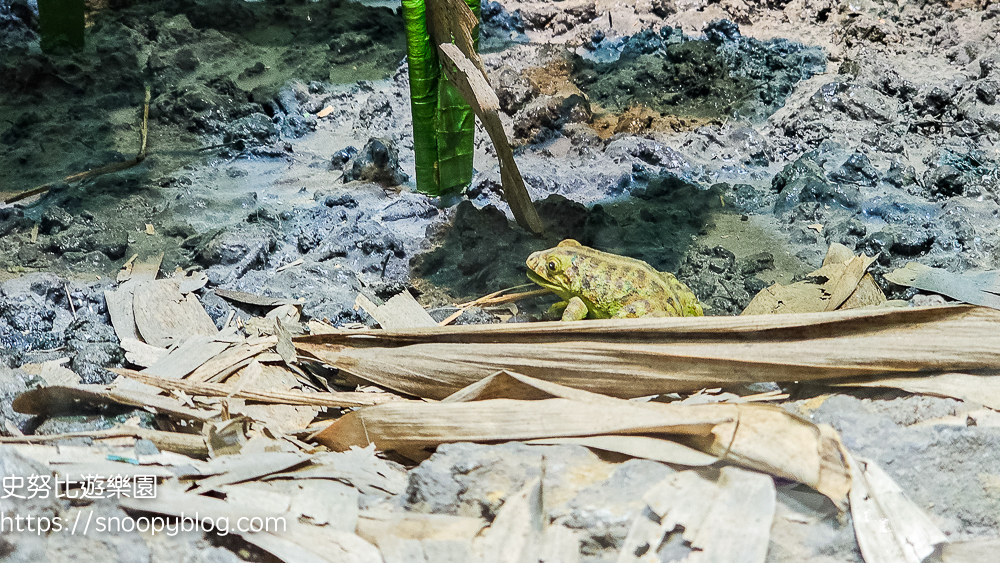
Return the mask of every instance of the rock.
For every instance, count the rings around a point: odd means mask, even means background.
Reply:
[[[522,72],[518,72],[506,64],[493,73],[490,78],[498,97],[501,110],[510,115],[514,115],[520,110],[533,98],[538,95],[538,91]]]
[[[224,131],[223,140],[227,143],[233,143],[240,147],[239,142],[251,145],[275,143],[278,139],[279,130],[271,118],[262,113],[256,113],[237,119]]]
[[[914,109],[924,114],[939,115],[951,104],[956,92],[953,85],[945,87],[935,85],[918,91],[913,101]]]
[[[687,252],[677,271],[677,277],[689,287],[706,308],[706,315],[738,315],[749,303],[753,296],[748,290],[746,281],[751,276],[742,272],[744,265],[738,265],[734,253],[720,246],[712,248],[697,247]],[[751,289],[760,284],[755,282],[750,284]],[[760,266],[759,263],[750,267]]]
[[[336,152],[335,152],[331,159],[331,169],[342,170],[348,162],[358,154],[358,149],[353,146],[349,146]]]
[[[331,62],[341,64],[358,59],[361,54],[373,46],[374,42],[368,34],[351,31],[345,31],[333,39],[329,44],[329,49],[332,54]]]
[[[292,299],[303,297],[302,288],[310,288],[302,305],[303,316],[310,319],[328,319],[334,326],[349,323],[372,323],[363,311],[355,311],[354,306],[355,300],[363,287],[356,274],[335,260],[319,263],[308,260],[298,267],[288,269],[268,278],[263,277],[252,272],[241,282],[249,288],[269,296]]]
[[[82,382],[86,384],[110,384],[117,376],[103,368],[124,366],[124,354],[114,329],[109,325],[99,321],[95,317],[78,318],[68,326],[65,333],[67,351],[73,354],[70,367],[76,373],[81,376]]]
[[[828,243],[840,243],[852,249],[856,248],[862,239],[867,233],[867,228],[864,223],[852,217],[846,220],[841,221],[825,228],[823,233]]]
[[[673,148],[655,140],[638,137],[627,136],[609,142],[605,151],[605,155],[611,158],[616,159],[628,157],[637,159],[647,164],[662,167],[668,170],[673,177],[688,172],[692,167],[691,163],[680,153]]]
[[[847,395],[832,396],[810,415],[812,422],[830,424],[839,432],[847,449],[875,462],[889,474],[915,504],[926,508],[941,530],[947,535],[955,533],[990,533],[997,520],[995,505],[990,495],[981,494],[961,495],[961,510],[956,511],[953,505],[942,504],[941,499],[956,498],[957,491],[979,490],[982,473],[1000,465],[1000,435],[988,428],[962,425],[921,425],[914,422],[955,414],[962,403],[955,400],[923,396],[893,397],[892,392],[876,391],[871,399],[861,399]],[[962,464],[954,464],[955,459],[962,459]]]
[[[259,223],[241,223],[217,233],[203,247],[198,249],[197,257],[201,263],[207,267],[220,264],[227,265],[236,264],[244,260],[259,247],[263,247],[267,251],[272,250],[277,242],[270,228]]]
[[[791,212],[803,203],[814,202],[826,205],[837,205],[844,209],[857,209],[861,206],[862,196],[857,186],[850,184],[832,184],[826,181],[822,167],[816,163],[817,154],[815,151],[802,156],[793,163],[785,167],[772,181],[772,188],[778,192],[778,198],[775,207],[775,214]]]
[[[651,12],[661,18],[666,18],[678,12],[677,11],[676,0],[652,0]]]
[[[19,494],[25,497],[32,496],[32,498],[17,498],[13,496],[4,499],[3,518],[20,518],[20,522],[14,522],[15,526],[20,525],[23,531],[11,533],[5,525],[5,533],[0,536],[0,550],[5,560],[11,563],[42,563],[50,561],[47,545],[48,533],[40,532],[40,525],[52,530],[57,518],[68,508],[69,502],[64,499],[57,499],[51,490],[49,495],[38,494],[32,495],[26,491],[30,480],[37,482],[38,476],[51,476],[51,470],[43,464],[27,458],[12,448],[0,448],[0,473],[11,482],[18,478],[25,488]],[[32,529],[28,529],[28,517],[32,518]]]
[[[738,148],[742,161],[754,166],[767,166],[772,157],[772,150],[764,135],[762,135],[756,130],[750,127],[741,127],[735,129],[727,136],[729,141]]]
[[[630,459],[615,466],[613,472],[605,479],[575,491],[574,496],[562,505],[550,509],[550,519],[578,532],[581,538],[580,551],[584,559],[611,561],[615,560],[633,521],[646,508],[641,498],[657,484],[676,471],[665,464],[641,459]]]
[[[891,249],[895,242],[895,237],[893,233],[884,230],[869,234],[860,241],[857,246],[857,251],[865,254],[869,256],[881,255],[888,256]]]
[[[719,43],[730,41],[736,41],[742,37],[738,25],[728,20],[723,19],[710,22],[704,29],[704,32],[708,40]]]
[[[431,457],[411,472],[404,502],[407,509],[414,512],[448,514],[493,519],[506,498],[517,492],[531,479],[542,476],[546,493],[548,519],[576,530],[581,536],[581,555],[613,559],[624,540],[632,520],[646,508],[641,498],[647,491],[675,471],[667,465],[647,460],[632,459],[621,463],[604,462],[588,449],[577,446],[531,446],[513,442],[494,446],[464,443],[441,445]]]
[[[30,332],[47,332],[53,330],[53,322],[56,317],[56,312],[40,303],[24,300],[18,297],[2,297],[0,303],[0,314],[8,326],[12,329],[23,333]]]
[[[102,222],[88,221],[86,224],[80,221],[76,221],[53,236],[44,244],[45,250],[60,255],[72,252],[86,253],[97,251],[102,253],[112,260],[117,260],[123,257],[126,251],[128,243],[128,233],[123,225],[109,225]]]
[[[21,371],[11,367],[5,360],[9,359],[21,363],[21,358],[13,358],[0,351],[0,417],[9,422],[24,433],[28,431],[28,426],[33,417],[19,413],[13,410],[12,403],[15,398],[29,389],[25,382],[30,378]],[[0,422],[0,435],[5,436],[9,435],[5,425]]]
[[[872,120],[881,123],[890,123],[899,111],[899,104],[897,100],[884,95],[873,89],[868,87],[849,82],[832,82],[822,86],[810,99],[810,103],[813,109],[822,114],[828,114],[833,112],[846,114],[849,118],[858,121]]]
[[[383,93],[378,93],[370,96],[363,104],[358,115],[358,120],[356,124],[356,129],[380,130],[387,130],[391,125],[394,119],[392,103],[387,94]]]
[[[916,173],[914,167],[903,163],[900,159],[895,159],[891,162],[889,170],[883,178],[884,181],[896,187],[905,187],[916,183]]]
[[[66,229],[73,223],[74,219],[72,215],[63,209],[57,206],[51,206],[42,214],[40,227],[42,232],[52,235],[56,234],[61,231]]]
[[[106,275],[110,275],[119,269],[119,265],[111,260],[106,254],[97,251],[93,251],[88,253],[78,252],[67,252],[62,255],[63,259],[68,263],[71,270],[78,272],[83,272],[90,273],[99,272]]]
[[[760,252],[742,259],[739,262],[739,270],[741,274],[747,276],[756,274],[762,271],[770,269],[774,267],[774,258],[771,252]]]
[[[337,207],[341,206],[350,209],[356,208],[358,204],[357,200],[349,193],[343,193],[337,196],[329,196],[324,200],[324,204],[328,207]]]
[[[746,212],[757,212],[769,206],[773,207],[774,201],[774,197],[767,188],[761,189],[748,184],[738,184],[731,186],[725,183],[719,183],[712,187],[725,194],[726,205],[732,205],[737,209]]]
[[[481,3],[480,52],[494,52],[502,49],[512,43],[526,43],[529,39],[524,35],[525,27],[520,9],[509,12],[498,2],[487,0]]]
[[[50,534],[47,548],[52,561],[76,560],[82,563],[102,561],[151,561],[149,548],[144,540],[153,534],[142,534],[125,523],[122,530],[117,530],[113,533],[76,534],[58,533]],[[110,499],[103,499],[87,506],[74,506],[65,511],[63,517],[67,527],[78,519],[82,521],[91,517],[95,523],[104,522],[110,527],[113,522],[127,521],[133,517],[117,506],[116,502]],[[135,521],[136,526],[145,525]]]
[[[893,242],[889,249],[896,255],[907,257],[913,257],[918,256],[930,251],[935,240],[935,236],[930,230],[925,227],[920,226],[892,225],[889,229],[892,233]]]
[[[932,195],[940,197],[949,197],[963,194],[965,190],[967,182],[964,174],[954,166],[946,164],[927,171],[924,177],[924,184]]]
[[[557,130],[567,123],[588,123],[591,119],[591,111],[589,102],[583,97],[578,94],[560,94],[554,96],[542,95],[533,99],[514,116],[514,132],[516,137],[520,139],[532,139],[547,129]]]
[[[984,80],[979,83],[976,88],[976,92],[979,99],[984,103],[990,105],[995,104],[1000,94],[1000,79],[994,80]]]
[[[523,283],[526,269],[524,261],[531,251],[544,249],[541,242],[529,247],[527,234],[512,228],[504,212],[491,205],[478,209],[470,201],[461,201],[456,209],[452,226],[441,246],[414,257],[412,267],[415,275],[430,279],[433,283],[451,288],[455,295],[463,297],[486,294],[501,288]]]
[[[344,182],[357,181],[375,182],[387,186],[393,186],[401,184],[407,181],[408,177],[400,168],[397,149],[393,141],[386,138],[371,138],[365,146],[351,161],[345,169],[344,176]]]
[[[251,269],[264,265],[277,244],[277,239],[272,228],[263,223],[242,223],[217,232],[197,248],[196,259],[207,268],[206,272],[211,283],[217,285],[231,282],[244,275]]]
[[[877,184],[880,176],[878,170],[872,165],[867,156],[862,153],[853,153],[844,163],[840,168],[829,174],[830,179],[836,182],[844,182],[871,187]]]
[[[21,231],[28,231],[32,228],[33,222],[24,216],[23,210],[12,207],[0,209],[0,237],[3,237],[14,232]]]

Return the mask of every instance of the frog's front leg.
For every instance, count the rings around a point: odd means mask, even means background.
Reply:
[[[562,315],[561,320],[566,321],[575,321],[585,319],[588,315],[588,309],[586,303],[579,297],[572,297],[567,303]]]

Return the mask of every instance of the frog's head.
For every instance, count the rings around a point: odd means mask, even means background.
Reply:
[[[568,239],[561,242],[557,247],[532,253],[526,260],[528,271],[527,275],[531,281],[562,296],[572,285],[571,276],[576,272],[571,267],[581,244],[574,240]]]

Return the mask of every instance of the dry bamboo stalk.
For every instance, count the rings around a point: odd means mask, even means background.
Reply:
[[[112,368],[113,373],[159,388],[172,391],[181,391],[193,395],[221,397],[231,397],[271,404],[329,407],[348,407],[369,406],[394,401],[405,401],[401,397],[388,393],[330,392],[305,393],[301,392],[254,389],[239,389],[231,385],[195,382],[150,376],[140,372],[126,369]]]
[[[298,349],[359,378],[404,393],[440,400],[452,393],[499,370],[507,370],[593,392],[626,398],[759,381],[794,381],[880,375],[905,375],[984,369],[1000,365],[1000,312],[991,309],[960,306],[762,316],[608,320],[500,325],[443,327],[387,332],[369,331],[298,338]]]
[[[203,458],[208,456],[208,450],[204,437],[198,435],[161,431],[137,427],[120,426],[109,429],[92,431],[76,432],[48,435],[29,435],[11,438],[0,437],[0,444],[9,443],[22,443],[26,444],[48,442],[79,438],[103,439],[127,437],[134,437],[148,440],[154,443],[159,450],[170,451],[192,457]]]

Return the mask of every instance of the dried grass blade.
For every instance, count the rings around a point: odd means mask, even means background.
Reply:
[[[193,395],[224,397],[232,397],[271,404],[295,405],[325,407],[354,407],[375,405],[393,401],[405,401],[400,396],[387,393],[363,393],[357,392],[327,393],[306,393],[291,391],[279,391],[255,389],[237,389],[230,385],[192,382],[185,380],[175,380],[155,377],[131,370],[114,368],[113,372],[146,384],[170,391],[181,391]]]
[[[844,510],[852,482],[847,460],[848,454],[835,430],[828,425],[817,425],[795,416],[780,408],[768,405],[732,405],[718,404],[701,407],[734,408],[738,413],[738,419],[715,427],[710,441],[703,441],[697,438],[690,440],[690,445],[738,465],[806,484],[828,497]],[[647,408],[661,408],[671,406],[646,403]]]
[[[912,393],[954,398],[973,403],[977,403],[995,410],[1000,410],[1000,375],[981,375],[958,373],[946,373],[921,377],[905,377],[870,379],[859,381],[836,382],[831,385],[850,387],[880,387],[900,389]]]
[[[717,457],[669,440],[644,436],[603,435],[599,436],[559,438],[529,440],[525,442],[529,444],[550,445],[581,445],[589,448],[667,463],[691,467],[706,466],[719,461]]]
[[[395,331],[363,330],[295,338],[296,343],[361,346],[370,345],[384,346],[434,342],[472,343],[477,342],[546,342],[597,339],[604,341],[653,342],[735,342],[791,339],[799,340],[876,333],[887,330],[916,329],[943,322],[969,323],[970,330],[1000,324],[1000,313],[987,308],[958,305],[915,308],[894,308],[774,315],[723,317],[674,317],[588,320],[584,322],[547,322],[436,327]]]
[[[443,443],[466,441],[496,441],[609,434],[645,434],[657,432],[684,434],[708,434],[715,425],[730,420],[713,412],[692,407],[682,407],[673,412],[658,412],[626,404],[614,409],[590,408],[578,402],[564,399],[549,399],[537,401],[521,401],[505,399],[455,403],[424,403],[420,402],[390,403],[349,413],[315,436],[317,441],[337,451],[343,451],[353,445],[363,447],[373,442],[380,450],[433,446]]]
[[[1000,313],[987,308],[951,307],[879,312],[846,312],[750,317],[689,319],[637,319],[632,322],[535,323],[524,328],[450,327],[383,334],[367,332],[362,336],[331,335],[298,341],[299,350],[366,381],[405,393],[439,400],[498,371],[509,370],[588,391],[625,398],[753,382],[827,379],[877,375],[911,375],[929,372],[986,369],[1000,364]]]

